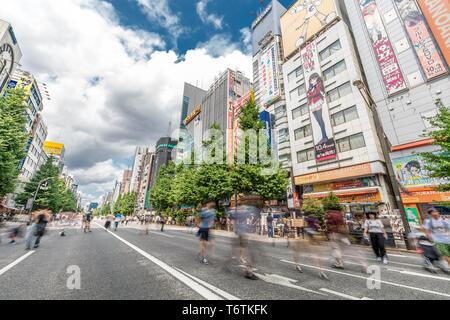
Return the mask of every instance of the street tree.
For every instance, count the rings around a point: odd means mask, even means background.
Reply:
[[[438,113],[433,117],[427,119],[433,128],[425,132],[424,136],[434,139],[433,145],[437,145],[440,149],[439,152],[428,152],[420,153],[426,163],[425,168],[428,171],[431,178],[446,178],[450,177],[450,108],[444,105],[440,99],[437,99],[436,103],[435,103],[438,109]],[[436,187],[437,190],[442,191],[450,191],[450,183],[445,183]]]
[[[5,96],[0,98],[0,198],[9,193],[14,192],[20,172],[18,169],[19,162],[25,157],[25,151],[28,134],[26,131],[26,116],[25,109],[26,107],[24,103],[25,95],[22,89],[15,89],[11,90],[7,90]]]
[[[334,192],[330,192],[327,196],[323,198],[322,203],[323,208],[325,212],[330,211],[328,210],[338,211],[342,212],[344,208],[343,207],[340,203],[338,198],[336,194]]]
[[[318,199],[317,199],[310,196],[308,198],[303,201],[302,208],[303,213],[307,215],[313,215],[319,222],[323,227],[324,223],[324,210],[321,203]]]

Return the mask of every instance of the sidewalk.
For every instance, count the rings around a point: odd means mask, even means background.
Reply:
[[[268,238],[267,235],[263,235],[253,234],[252,236],[252,240],[269,243],[275,242],[276,243],[287,243],[288,239],[287,237],[282,237]],[[211,229],[212,234],[216,234],[222,236],[232,238],[236,237],[235,233],[231,231]],[[164,230],[188,231],[190,227],[174,225],[169,225],[165,224]],[[417,254],[416,250],[410,250],[398,248],[392,248],[386,247],[387,251],[399,252],[412,253]],[[127,226],[140,227],[144,228],[146,226],[135,222],[130,222]],[[160,224],[152,223],[151,222],[150,226],[158,226],[158,230],[160,228]],[[299,237],[298,241],[308,241],[308,240],[300,238]],[[359,247],[367,248],[367,246],[357,245]],[[118,225],[121,226],[126,226],[124,225]]]

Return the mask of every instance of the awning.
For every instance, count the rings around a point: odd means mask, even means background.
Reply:
[[[362,190],[361,189],[355,190],[336,191],[332,191],[338,196],[359,195],[366,194],[371,194],[376,193],[379,191],[377,187],[372,187],[374,188],[369,188]],[[325,192],[313,193],[306,194],[303,194],[303,199],[305,199],[311,196],[311,197],[318,198],[322,198],[326,197],[329,193],[329,191]]]

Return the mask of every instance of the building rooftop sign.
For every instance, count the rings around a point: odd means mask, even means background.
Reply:
[[[272,8],[272,4],[266,7],[266,8],[257,18],[252,24],[252,29],[255,29],[256,25],[270,12]]]
[[[186,125],[192,121],[199,113],[200,115],[201,110],[201,106],[197,106],[199,107],[191,113],[184,121],[185,126]]]

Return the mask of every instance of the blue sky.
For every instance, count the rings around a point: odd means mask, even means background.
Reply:
[[[182,54],[188,50],[195,48],[198,43],[207,41],[217,34],[223,34],[229,36],[232,42],[239,42],[241,38],[240,30],[243,28],[249,28],[254,20],[256,16],[249,13],[253,12],[257,13],[258,8],[264,8],[269,1],[265,1],[263,6],[260,5],[258,0],[238,0],[206,1],[205,10],[208,15],[214,15],[222,21],[221,27],[213,24],[202,21],[197,11],[197,5],[200,0],[172,0],[168,1],[168,7],[173,14],[179,18],[179,23],[182,27],[184,31],[177,41],[176,45],[172,42],[173,38],[169,31],[156,21],[151,21],[141,9],[136,0],[106,0],[113,5],[119,15],[120,23],[129,27],[142,29],[157,33],[163,37],[167,44],[169,49],[174,49],[177,53]],[[296,0],[281,0],[279,2],[287,8]]]

